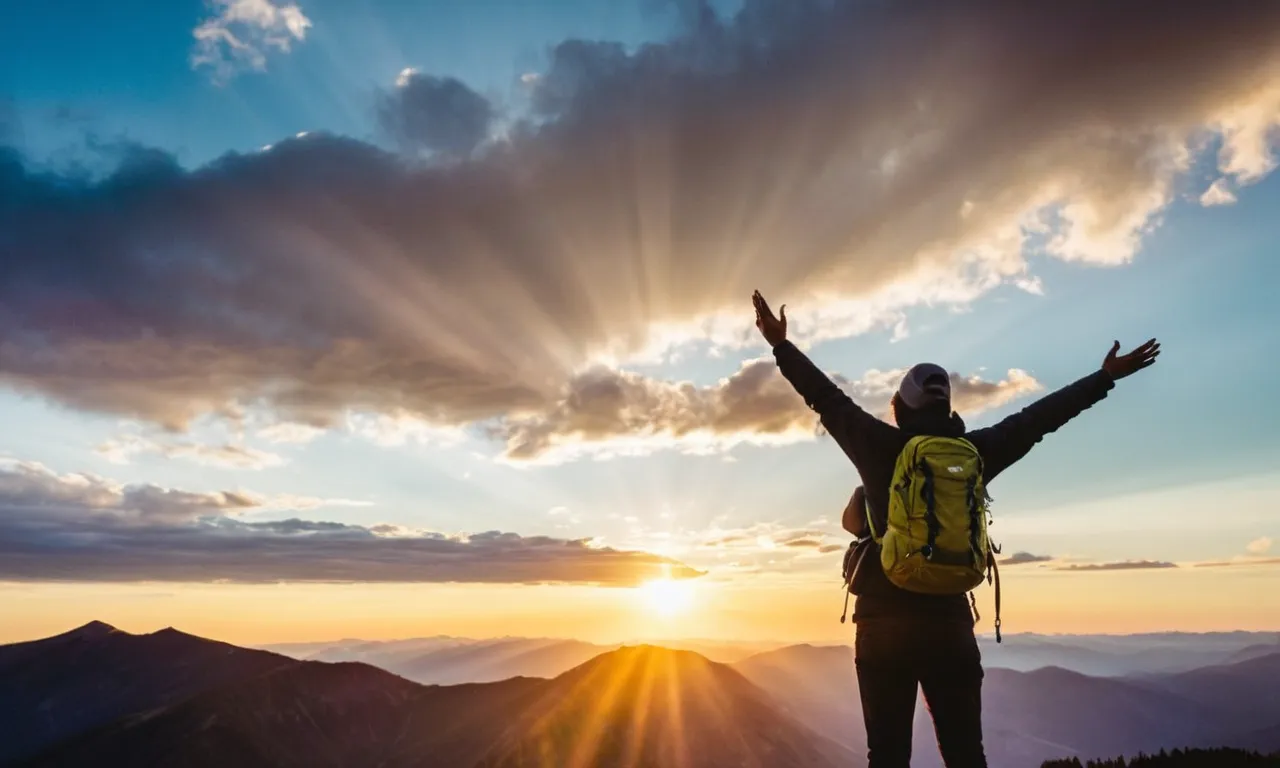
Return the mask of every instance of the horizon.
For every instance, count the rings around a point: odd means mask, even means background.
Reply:
[[[764,639],[742,640],[688,636],[654,637],[639,637],[608,641],[590,641],[568,636],[511,635],[473,636],[438,634],[376,638],[351,636],[290,640],[262,639],[233,642],[226,638],[204,635],[173,625],[152,625],[142,629],[122,627],[112,622],[99,619],[91,619],[80,624],[39,636],[4,642],[0,645],[29,642],[52,638],[99,626],[137,636],[172,630],[196,637],[249,648],[270,649],[297,646],[330,646],[346,643],[402,643],[420,640],[452,640],[479,644],[508,641],[551,642],[578,642],[603,648],[644,646],[669,647],[680,645],[730,646],[740,649],[754,649],[758,652],[797,647],[829,648],[853,646],[853,638],[840,639],[785,641]],[[1280,637],[1280,630],[1238,630],[1192,631],[1174,630],[1122,633],[1058,633],[1022,632],[1003,635],[1005,642],[1020,639],[1076,640],[1089,639],[1207,638],[1241,636]],[[977,632],[979,641],[994,642],[994,634]],[[990,660],[998,665],[999,658]]]
[[[861,478],[781,374],[753,324],[752,290],[787,308],[791,339],[864,408],[881,418],[905,369],[927,359],[951,371],[953,404],[971,429],[990,425],[1098,368],[1114,339],[1127,351],[1155,336],[1164,356],[1042,442],[992,485],[995,542],[1002,545],[1003,631],[1009,637],[1280,631],[1280,459],[1280,401],[1247,390],[1279,376],[1280,99],[1272,34],[1280,20],[1235,0],[1213,10],[1138,3],[1129,11],[1040,6],[1009,15],[992,0],[918,14],[893,4],[880,15],[841,1],[794,8],[779,0],[558,0],[541,4],[307,0],[185,0],[120,9],[76,0],[1,13],[0,94],[0,561],[1,644],[49,636],[102,616],[118,628],[169,627],[238,644],[429,637],[550,637],[596,642],[853,643],[854,629],[840,620],[843,508]],[[978,588],[979,635],[991,634],[992,588]],[[1032,29],[1081,29],[1044,47]],[[1066,66],[1053,52],[1099,50]]]

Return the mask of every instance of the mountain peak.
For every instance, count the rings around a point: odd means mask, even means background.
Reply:
[[[91,639],[108,635],[121,631],[111,625],[101,621],[93,620],[75,629],[71,630],[63,635],[65,637],[71,637]]]

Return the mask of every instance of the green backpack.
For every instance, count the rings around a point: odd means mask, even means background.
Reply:
[[[879,531],[868,513],[868,527],[880,551],[881,566],[890,582],[907,591],[938,595],[968,594],[977,619],[976,603],[971,590],[995,578],[996,638],[1000,641],[1000,589],[995,556],[1000,549],[992,545],[988,535],[990,499],[983,478],[983,459],[973,444],[962,438],[917,436],[910,439],[898,457],[892,479],[886,531]]]

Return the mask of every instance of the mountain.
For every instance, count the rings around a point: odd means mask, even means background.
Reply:
[[[1280,662],[1268,656],[1229,665],[1216,665],[1188,672],[1127,678],[1096,677],[1053,666],[1025,672],[988,666],[984,683],[984,731],[991,768],[1019,768],[1053,758],[1129,753],[1179,747],[1230,745],[1269,751],[1280,748]],[[818,732],[860,754],[865,754],[861,708],[851,649],[845,646],[821,647],[802,644],[762,654],[735,664],[735,668],[771,695],[786,712]],[[935,768],[941,765],[930,721],[922,700],[918,704],[914,730],[913,763],[918,768]]]
[[[503,723],[520,712],[536,681],[514,680],[499,684],[427,688],[361,663],[297,662],[249,681],[216,688],[168,708],[129,716],[110,726],[72,740],[37,758],[30,766],[71,768],[83,765],[118,766],[180,766],[202,768],[233,765],[239,768],[306,768],[310,766],[420,766],[424,768],[472,765],[502,731]]]
[[[979,642],[987,667],[1031,671],[1048,666],[1056,666],[1094,676],[1117,677],[1144,674],[1174,673],[1280,652],[1280,635],[1273,633],[1230,632],[1226,633],[1152,633],[1137,635],[1042,635],[1031,633],[1008,635],[997,645],[992,638],[980,637]]]
[[[238,768],[324,766],[495,768],[554,765],[569,768],[717,767],[754,768],[831,768],[859,763],[853,755],[778,710],[767,694],[736,671],[693,653],[645,646],[624,648],[597,656],[552,679],[515,678],[493,683],[424,686],[364,663],[299,661],[170,632],[155,634],[177,639],[190,663],[218,665],[209,654],[272,660],[255,674],[221,665],[224,674],[203,677],[200,691],[189,673],[184,695],[168,695],[168,702],[120,700],[114,721],[82,731],[21,763],[32,768],[83,766],[234,766]],[[107,669],[81,674],[82,689],[103,688],[127,675],[150,681],[173,672],[175,652],[154,653],[152,636],[107,631],[82,632],[79,644],[109,643],[128,673]],[[35,647],[0,647],[0,656],[21,656],[26,664],[51,668],[67,656],[58,637]]]
[[[513,676],[554,677],[595,655],[621,647],[621,643],[603,644],[553,638],[508,637],[485,639],[445,636],[437,636],[375,642],[359,639],[265,645],[259,648],[302,660],[366,662],[424,684],[491,681]],[[1094,676],[1114,677],[1180,672],[1280,652],[1280,633],[1231,632],[1227,633],[1153,633],[1131,636],[1010,634],[998,645],[989,637],[978,638],[987,667],[1030,671],[1052,665]],[[678,639],[648,640],[651,645],[696,652],[718,662],[733,664],[751,656],[784,648],[780,643]]]
[[[389,662],[384,668],[423,684],[450,684],[468,682],[492,682],[518,676],[551,678],[611,649],[610,648],[580,641],[560,640],[504,639],[435,649],[423,654]]]
[[[466,639],[447,637],[430,637],[391,641],[346,640],[334,642],[285,644],[264,646],[263,649],[302,660],[334,662],[356,661],[387,669],[411,659],[439,650],[463,646],[475,642]]]
[[[1258,643],[1247,646],[1232,654],[1226,661],[1228,663],[1247,661],[1256,658],[1278,654],[1280,654],[1280,639],[1275,639],[1270,642]]]
[[[423,684],[446,684],[495,681],[517,676],[552,678],[600,654],[620,648],[622,643],[599,644],[567,639],[514,637],[479,639],[438,636],[388,641],[370,641],[354,639],[314,643],[288,643],[260,646],[267,650],[299,659],[331,662],[358,661],[377,666]],[[685,639],[649,643],[677,650],[691,650],[716,661],[731,663],[764,650],[779,647],[773,643],[741,643]]]
[[[860,755],[866,755],[866,741],[862,718],[855,671],[853,649],[848,646],[818,646],[803,644],[757,654],[734,664],[734,668],[755,684],[770,694],[788,714],[822,734]]]
[[[1129,681],[1088,676],[1072,671],[1051,667],[1028,673],[989,668],[984,682],[983,717],[989,758],[993,765],[1028,765],[1056,757],[1125,754],[1201,744],[1224,731],[1228,719],[1205,704],[1169,693],[1153,691]]]
[[[789,766],[809,768],[854,764],[856,756],[782,714],[765,693],[733,669],[691,652],[644,646],[621,649],[596,658],[550,682],[537,700],[478,764],[478,768],[533,768],[549,765],[577,768],[604,766],[662,766],[672,768],[739,766],[746,768]]]
[[[30,754],[44,746],[129,713],[166,706],[214,685],[247,680],[295,662],[282,656],[194,637],[170,628],[144,635],[128,634],[97,620],[67,633],[35,641],[0,646],[0,764]]]
[[[1194,700],[1225,714],[1240,731],[1280,726],[1280,652],[1264,656],[1257,656],[1231,664],[1217,665],[1173,675],[1143,677],[1139,680],[1151,689]]]

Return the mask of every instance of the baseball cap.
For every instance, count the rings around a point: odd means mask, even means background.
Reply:
[[[900,384],[898,393],[904,404],[913,409],[917,409],[934,402],[949,402],[951,393],[949,376],[946,370],[940,366],[932,363],[920,363],[908,370]]]

